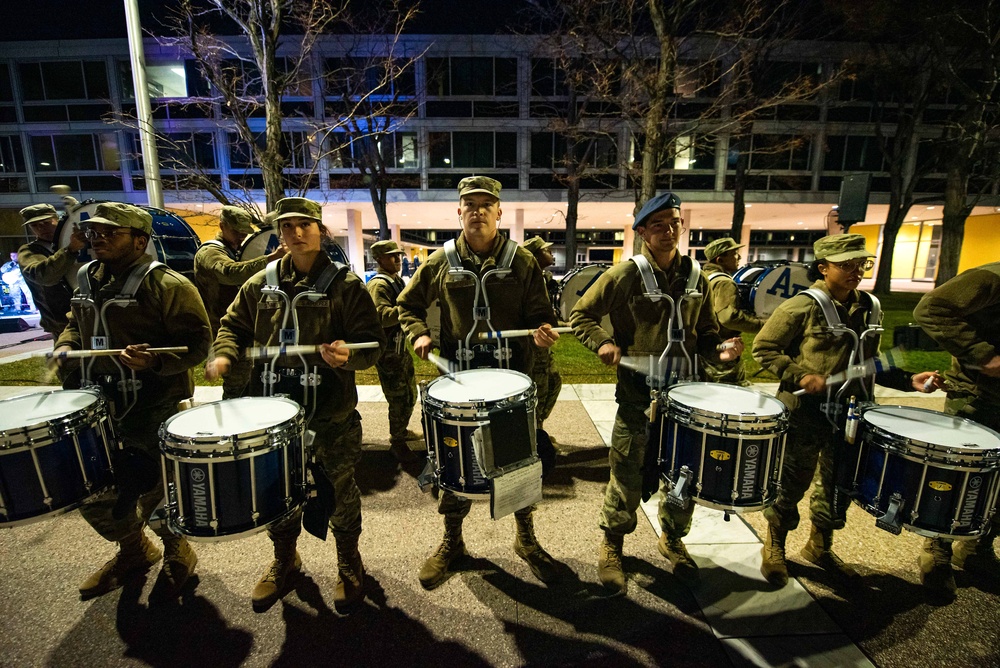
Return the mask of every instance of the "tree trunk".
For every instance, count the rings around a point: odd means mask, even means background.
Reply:
[[[745,149],[746,137],[741,136],[734,139],[738,152],[737,161],[735,169],[733,191],[734,200],[731,233],[732,238],[739,244],[742,236],[742,229],[745,218],[745,196],[748,161],[748,153]]]
[[[884,225],[881,251],[878,261],[878,267],[873,291],[876,295],[883,296],[888,295],[891,290],[891,278],[894,248],[900,227],[909,209],[909,205],[904,207],[891,201],[885,225]]]
[[[567,195],[566,234],[566,265],[565,269],[567,273],[575,267],[577,251],[576,234],[578,219],[578,211],[580,192],[580,187],[579,178],[575,173],[571,178],[568,184]]]
[[[941,248],[935,285],[939,286],[958,274],[959,261],[964,238],[964,225],[970,210],[968,203],[968,176],[960,161],[952,161],[947,172],[943,206]]]

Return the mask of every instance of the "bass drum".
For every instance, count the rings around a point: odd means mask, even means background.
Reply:
[[[194,256],[201,244],[199,237],[185,221],[174,213],[154,207],[139,206],[152,216],[152,234],[145,251],[154,259],[193,280],[193,270]],[[56,233],[57,247],[62,248],[68,246],[72,233],[77,226],[94,216],[99,201],[89,199],[79,204],[60,220]],[[88,246],[77,253],[77,262],[65,278],[74,290],[77,286],[77,272],[81,266],[95,259]]]
[[[556,303],[556,308],[561,321],[568,322],[572,310],[581,297],[590,287],[594,282],[611,267],[607,264],[593,264],[575,268],[563,277],[559,282]],[[613,334],[613,330],[608,316],[604,316],[601,325],[606,331]]]
[[[773,263],[757,263],[740,268],[733,276],[739,292],[741,305],[743,310],[763,318],[768,318],[781,303],[810,287],[811,283],[808,278],[808,265],[799,263],[775,262]]]
[[[279,246],[280,238],[277,232],[272,229],[262,229],[248,236],[244,241],[239,254],[239,261],[251,260],[269,254]],[[324,247],[331,260],[350,266],[347,254],[338,243],[331,241],[324,243]]]

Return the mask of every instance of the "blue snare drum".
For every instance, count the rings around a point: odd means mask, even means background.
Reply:
[[[1000,488],[1000,434],[967,419],[920,408],[897,406],[874,406],[862,410],[857,441],[845,459],[847,478],[840,478],[840,483],[863,509],[875,517],[878,527],[898,535],[903,528],[923,536],[971,540],[984,532],[995,509]]]
[[[761,510],[775,502],[779,489],[788,413],[782,403],[774,397],[746,388],[715,383],[684,383],[668,390],[660,407],[659,427],[651,431],[654,440],[646,446],[658,448],[661,477],[667,484],[667,502],[683,507],[692,497],[696,503],[710,508],[737,513]]]
[[[468,498],[488,498],[490,494],[490,483],[481,466],[475,451],[476,431],[490,429],[490,412],[520,402],[526,403],[528,424],[533,435],[535,421],[534,412],[536,400],[534,387],[530,377],[516,371],[495,369],[473,369],[454,373],[451,378],[443,376],[433,380],[422,390],[424,429],[429,458],[433,465],[438,486],[443,489]]]
[[[114,433],[105,399],[94,390],[59,390],[13,398],[0,402],[0,528],[33,522],[73,510],[111,485],[113,478],[109,448],[114,442]]]
[[[166,496],[166,516],[169,529],[193,540],[216,541],[251,535],[294,512],[305,500],[306,489],[304,439],[304,411],[296,402],[280,397],[257,398],[249,397],[214,402],[181,412],[164,422],[160,429],[161,448]]]

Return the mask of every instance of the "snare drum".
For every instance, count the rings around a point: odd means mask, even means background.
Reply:
[[[847,490],[859,505],[875,517],[877,526],[896,534],[903,528],[923,536],[956,539],[970,539],[982,535],[995,509],[1000,481],[1000,434],[967,419],[920,408],[897,406],[875,406],[862,410],[855,455],[848,458],[849,464]]]
[[[744,387],[699,382],[678,385],[667,391],[660,405],[660,427],[653,432],[658,441],[647,446],[658,447],[661,476],[668,486],[667,501],[675,505],[686,505],[689,498],[706,507],[739,513],[760,510],[772,505],[779,491],[788,412],[783,403],[771,396]]]
[[[429,459],[433,463],[437,485],[460,496],[472,498],[487,498],[490,493],[489,480],[475,452],[476,440],[482,441],[482,431],[490,431],[490,412],[520,403],[524,403],[527,413],[527,428],[531,438],[529,458],[534,458],[536,451],[534,436],[536,394],[532,381],[527,375],[511,370],[489,369],[476,369],[457,372],[452,375],[454,379],[444,376],[432,380],[422,391],[424,429]]]
[[[606,264],[595,264],[575,268],[563,277],[559,282],[556,301],[556,308],[562,321],[568,322],[572,309],[594,282],[611,267]],[[609,333],[613,333],[609,317],[605,316],[602,320],[601,326]]]
[[[276,397],[247,397],[211,403],[178,413],[164,422],[160,429],[161,448],[166,496],[166,515],[169,529],[193,540],[216,541],[251,535],[294,512],[305,500],[304,409],[292,400]]]
[[[809,287],[812,283],[808,279],[808,266],[804,264],[783,262],[772,264],[756,264],[743,266],[732,276],[737,285],[741,306],[745,311],[753,313],[762,318],[767,318],[783,302]]]
[[[14,526],[40,520],[75,509],[110,486],[113,482],[110,449],[115,440],[106,400],[98,392],[91,390],[57,390],[9,399],[0,402],[0,527]]]

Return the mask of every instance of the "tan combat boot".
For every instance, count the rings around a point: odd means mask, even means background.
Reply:
[[[290,590],[300,572],[301,566],[301,559],[296,549],[296,538],[273,538],[275,558],[254,588],[252,594],[252,604],[255,612],[264,612],[272,606]]]
[[[828,572],[839,576],[847,580],[856,580],[860,578],[859,573],[840,559],[832,550],[832,529],[821,530],[813,524],[809,540],[800,553],[802,558],[822,568]]]
[[[364,597],[364,586],[365,572],[358,546],[358,534],[347,536],[339,536],[335,537],[338,560],[338,581],[336,585],[334,596],[334,603],[337,610],[341,611],[348,609],[361,601]]]
[[[406,440],[402,440],[390,439],[390,452],[395,458],[397,462],[403,464],[415,462],[418,458],[417,454],[408,447]]]
[[[516,535],[514,546],[514,552],[528,564],[535,577],[547,584],[553,583],[559,579],[560,575],[559,563],[555,560],[542,548],[534,534],[532,513],[524,515],[515,515]]]
[[[461,533],[462,520],[445,519],[445,532],[443,540],[434,553],[425,562],[419,572],[418,578],[422,586],[426,589],[432,589],[442,583],[448,572],[448,568],[455,559],[468,554]]]
[[[119,552],[100,569],[88,577],[79,587],[81,597],[90,598],[102,595],[122,586],[129,577],[145,572],[162,558],[161,552],[146,536],[141,528],[140,531],[124,538],[119,543]]]
[[[159,575],[150,594],[150,602],[158,602],[176,598],[195,569],[198,560],[196,555],[189,543],[184,537],[172,536],[162,537],[164,545],[164,561]]]
[[[979,539],[966,541],[955,541],[952,545],[952,556],[951,563],[955,566],[971,572],[983,574],[989,573],[1000,574],[1000,562],[994,550],[994,536],[989,533]]]
[[[760,570],[765,579],[772,584],[781,587],[787,584],[789,578],[785,553],[785,544],[788,531],[779,529],[768,523],[768,534],[762,549],[762,562]]]
[[[689,554],[681,538],[677,537],[669,537],[666,532],[662,532],[657,546],[660,553],[673,564],[673,574],[686,585],[692,586],[701,582],[697,564]]]
[[[950,542],[937,538],[925,538],[917,562],[920,574],[920,581],[930,594],[949,600],[954,600],[957,588],[951,563],[952,559],[952,547]]]
[[[603,540],[599,548],[597,569],[599,581],[605,588],[616,593],[625,594],[627,590],[627,583],[622,564],[624,536],[605,532]]]

